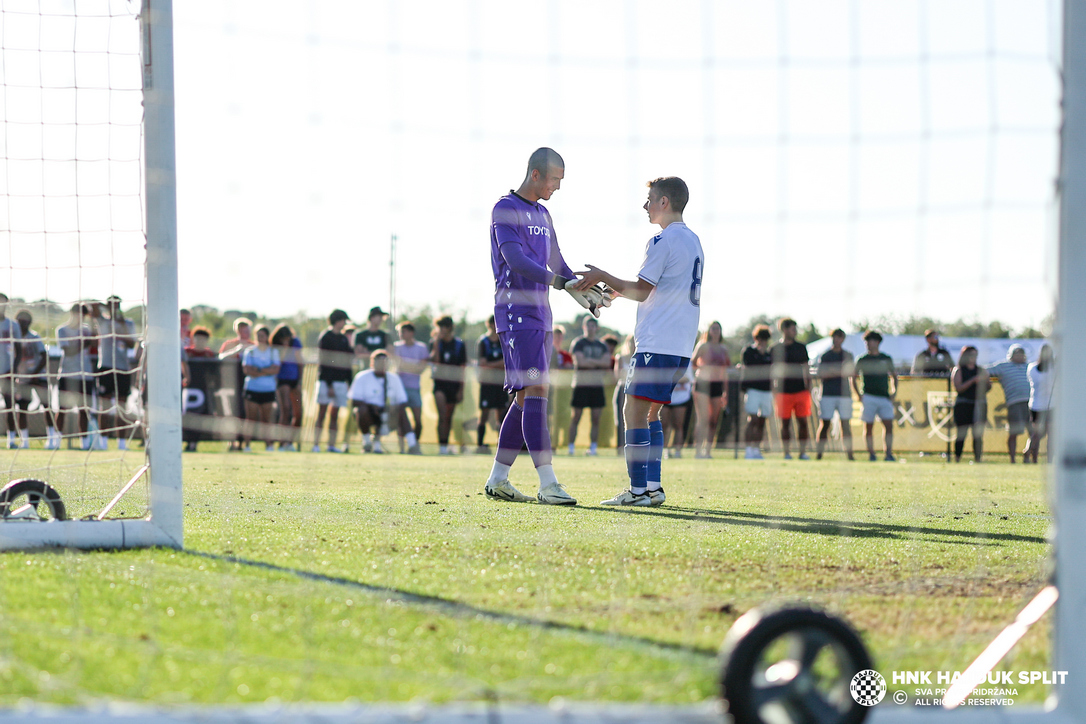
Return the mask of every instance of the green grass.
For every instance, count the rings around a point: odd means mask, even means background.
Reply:
[[[154,702],[323,701],[493,698],[543,702],[558,694],[571,699],[684,703],[715,695],[715,652],[733,621],[751,607],[773,600],[812,601],[848,618],[862,634],[884,676],[895,670],[962,670],[1044,584],[1047,520],[1040,469],[1002,464],[952,466],[913,459],[907,464],[824,462],[664,461],[668,503],[660,509],[610,509],[595,504],[624,487],[625,466],[609,453],[599,458],[555,458],[557,474],[582,504],[573,509],[492,502],[480,494],[491,460],[481,457],[338,456],[303,454],[186,454],[186,551],[0,553],[0,706],[26,697],[42,702],[83,703],[102,698]],[[1003,666],[1012,670],[1049,669],[1046,621],[1021,642]],[[515,466],[513,482],[528,492],[536,488],[530,462],[524,457]],[[1018,701],[1042,701],[1045,690],[1020,686]]]

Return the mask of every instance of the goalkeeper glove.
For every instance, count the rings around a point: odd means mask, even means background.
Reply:
[[[575,289],[574,286],[579,283],[579,279],[574,278],[566,281],[564,288],[582,307],[586,309],[596,318],[600,317],[599,309],[603,306],[610,306],[610,299],[604,302],[605,297],[600,286],[595,286],[583,291]]]

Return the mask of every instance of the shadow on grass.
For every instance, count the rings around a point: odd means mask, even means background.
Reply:
[[[669,651],[715,657],[718,650],[659,641],[650,638],[596,630],[583,626],[534,618],[480,608],[463,602],[440,597],[414,593],[400,589],[375,586],[348,578],[328,575],[256,560],[193,550],[186,550],[187,555],[295,576],[307,580],[347,587],[391,602],[427,608],[452,617],[480,619],[500,624],[513,624],[545,630],[568,632],[600,640],[606,643],[621,642],[648,646]]]
[[[581,506],[581,510],[609,513],[654,516],[701,522],[715,522],[727,525],[748,526],[802,533],[840,537],[877,538],[900,540],[923,538],[933,542],[979,545],[996,545],[1001,542],[1048,543],[1043,537],[1008,533],[967,531],[919,526],[894,525],[871,522],[845,521],[698,508],[669,506],[665,508]]]

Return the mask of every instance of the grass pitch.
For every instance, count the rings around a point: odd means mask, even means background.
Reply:
[[[597,504],[625,487],[624,464],[608,450],[598,458],[555,457],[556,472],[580,503],[575,509],[493,502],[481,495],[491,459],[480,457],[198,453],[186,455],[186,551],[0,553],[0,706],[23,699],[66,704],[112,699],[159,703],[379,700],[383,701],[493,699],[544,702],[552,698],[682,703],[715,695],[716,651],[732,621],[751,607],[773,600],[811,601],[847,618],[862,634],[880,671],[962,670],[1045,582],[1048,519],[1041,468],[994,464],[953,466],[907,456],[907,463],[820,461],[667,460],[664,464],[667,504],[659,509],[612,509]],[[1002,666],[1011,670],[1048,669],[1047,622],[1032,629]],[[537,487],[528,457],[519,459],[512,481],[528,493]],[[1047,692],[1040,686],[1020,687],[1016,702],[1039,702]]]

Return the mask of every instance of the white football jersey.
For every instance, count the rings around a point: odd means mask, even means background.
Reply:
[[[686,357],[692,356],[700,322],[700,296],[704,265],[704,256],[700,240],[683,222],[673,222],[648,242],[644,258],[638,277],[656,285],[647,298],[638,304],[635,334],[637,351]]]

